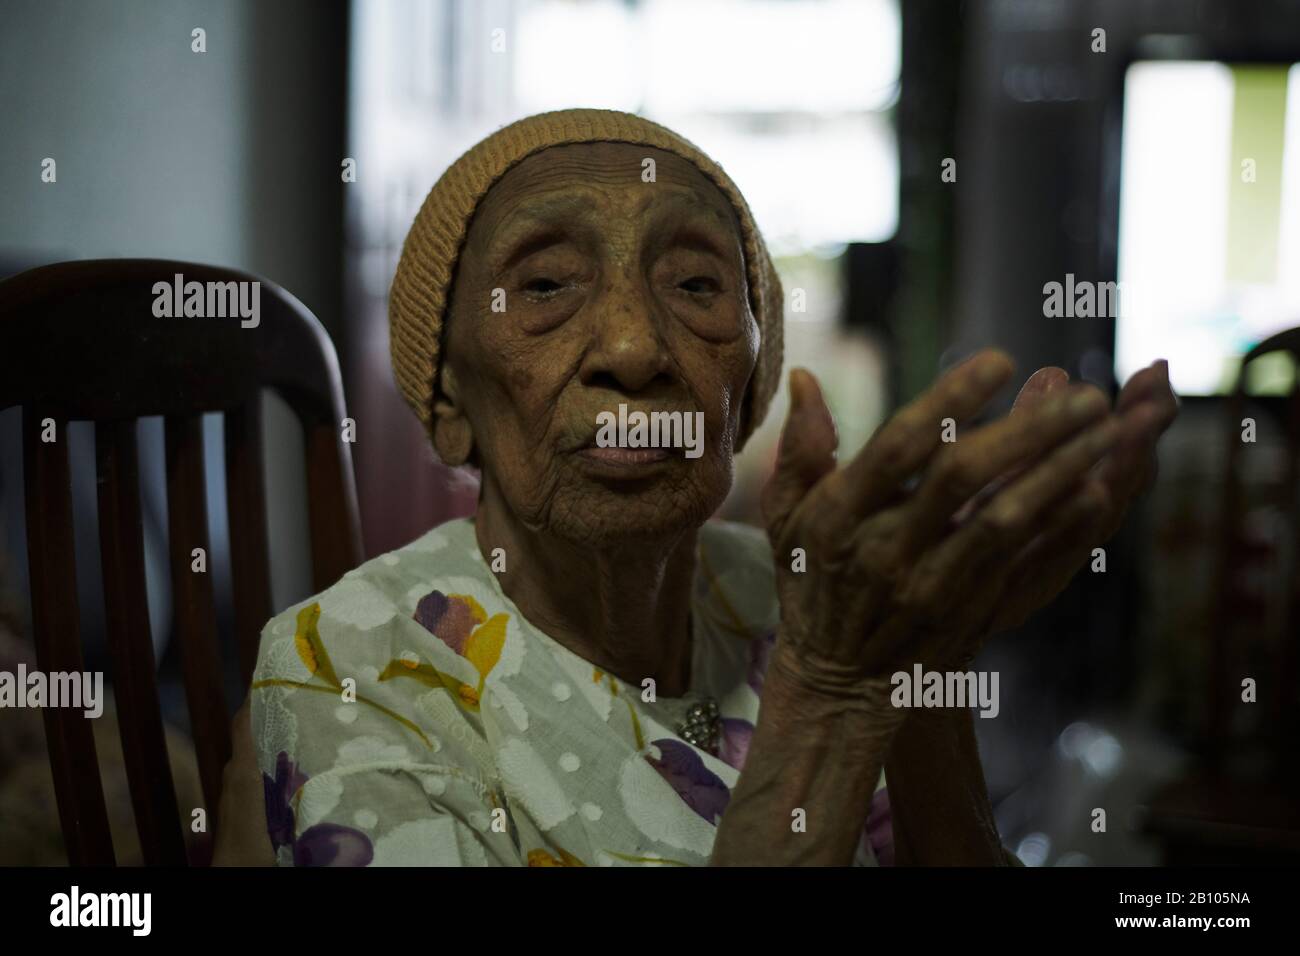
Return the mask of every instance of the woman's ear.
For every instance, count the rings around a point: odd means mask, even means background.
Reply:
[[[444,464],[454,467],[466,464],[469,460],[474,447],[473,430],[462,405],[460,389],[453,369],[448,364],[441,368],[440,385],[433,407],[434,419],[433,439],[436,452]]]

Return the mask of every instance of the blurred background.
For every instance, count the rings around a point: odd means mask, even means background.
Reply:
[[[978,666],[1001,673],[1001,715],[975,722],[1003,840],[1031,867],[1300,859],[1300,807],[1294,766],[1298,700],[1297,454],[1300,426],[1295,358],[1275,351],[1242,368],[1249,349],[1300,322],[1300,2],[1276,0],[409,0],[225,0],[10,0],[0,17],[0,276],[65,259],[143,256],[209,262],[254,272],[287,288],[313,311],[332,336],[342,363],[367,557],[392,549],[475,506],[475,476],[439,466],[391,381],[385,300],[405,232],[431,184],[460,153],[498,127],[536,111],[581,106],[631,110],[673,128],[722,163],[749,201],[786,285],[786,365],[809,366],[823,381],[847,451],[858,448],[887,413],[977,347],[1000,345],[1016,358],[1022,377],[1049,363],[1109,389],[1158,357],[1168,358],[1184,412],[1162,443],[1159,484],[1106,552],[1105,573],[1083,573],[1052,607],[987,649]],[[40,721],[32,711],[0,711],[0,863],[63,862]],[[151,621],[180,788],[191,785],[169,593],[161,420],[139,429]],[[267,472],[275,608],[310,595],[300,433],[279,397],[266,395]],[[0,671],[32,663],[19,408],[0,411]],[[70,436],[85,666],[106,671],[92,429],[73,424]],[[231,629],[221,422],[206,421],[211,561],[222,635]],[[723,517],[752,522],[785,411],[783,394],[744,454]],[[121,861],[130,862],[131,813],[110,716],[96,730]],[[1119,282],[1120,307],[1107,313],[1049,315],[1046,284]],[[1258,438],[1230,469],[1226,451],[1242,430],[1231,398],[1240,383]],[[57,158],[58,184],[41,182],[43,158]],[[232,712],[243,696],[232,667],[226,690]],[[190,49],[195,27],[206,31],[206,53]],[[1257,702],[1241,701],[1244,679],[1256,681]],[[1106,832],[1095,832],[1093,808],[1106,809]],[[355,182],[340,177],[345,159],[355,160]]]

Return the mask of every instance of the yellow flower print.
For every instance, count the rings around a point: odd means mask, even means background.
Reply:
[[[343,685],[336,672],[319,631],[318,623],[322,612],[319,603],[313,603],[302,608],[297,615],[297,627],[294,638],[295,650],[311,676],[311,681],[302,681],[285,678],[271,678],[254,681],[251,686],[255,689],[277,686],[334,694],[345,700]],[[354,702],[369,706],[415,733],[427,747],[433,746],[427,737],[414,722],[397,714],[388,708],[357,693]]]
[[[461,706],[470,711],[478,711],[487,677],[499,661],[506,636],[509,616],[503,612],[490,616],[472,595],[447,594],[434,590],[419,601],[413,616],[415,620],[473,665],[479,675],[476,687],[466,684],[428,664],[422,663],[412,668],[410,662],[392,661],[381,674],[380,680],[398,676],[410,676],[432,687],[445,688]]]
[[[527,862],[529,867],[586,867],[583,862],[560,847],[556,847],[559,857],[542,848],[532,849],[527,855]]]

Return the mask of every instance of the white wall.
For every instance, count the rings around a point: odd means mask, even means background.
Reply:
[[[283,285],[312,308],[338,341],[342,226],[339,170],[344,114],[343,42],[347,11],[342,3],[165,0],[13,0],[0,9],[0,266],[7,271],[70,258],[157,257],[218,263],[252,271]],[[279,401],[268,408],[267,442],[274,599],[277,609],[310,594],[300,437]],[[0,413],[0,540],[20,566],[0,569],[0,579],[24,601],[27,595],[18,409]],[[82,529],[82,513],[94,514],[94,460],[88,427],[74,435],[73,458],[82,556],[98,557],[93,528]],[[161,475],[161,422],[150,422],[140,432],[146,479]],[[102,612],[92,580],[99,570],[88,566],[79,576],[83,618],[90,633]],[[209,491],[221,493],[220,422],[208,420]],[[213,551],[224,550],[224,496],[212,496]],[[145,488],[153,526],[166,526],[165,501],[158,488]],[[57,162],[57,183],[41,182],[41,161],[48,156]],[[169,617],[165,603],[155,607],[155,640],[167,630]],[[205,28],[207,53],[191,51],[191,29]],[[218,596],[229,586],[222,555],[216,555]]]

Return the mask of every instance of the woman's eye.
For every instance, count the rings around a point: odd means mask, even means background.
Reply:
[[[716,293],[720,288],[718,282],[709,276],[695,276],[682,281],[677,288],[692,294],[709,294]]]
[[[549,278],[540,277],[527,281],[523,287],[524,291],[535,294],[544,295],[553,294],[564,287],[558,282]]]

